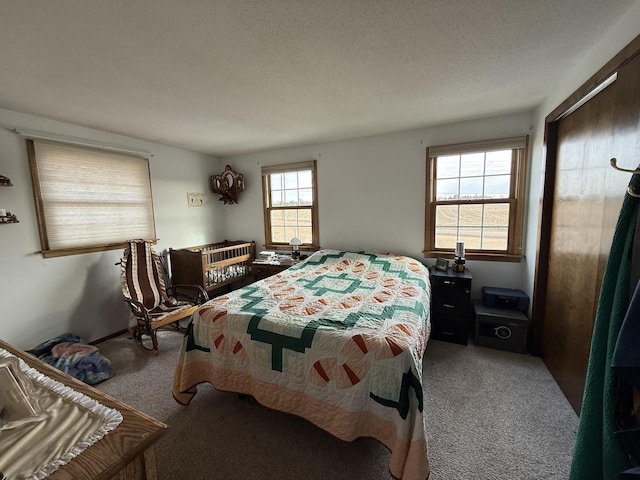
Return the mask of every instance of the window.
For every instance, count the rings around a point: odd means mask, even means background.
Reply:
[[[520,261],[522,254],[522,242],[525,178],[528,136],[496,140],[431,147],[427,148],[427,197],[425,231],[425,257],[452,256],[457,241],[464,241],[466,259]]]
[[[127,240],[141,238],[152,240],[156,238],[152,201],[148,159],[114,151],[43,140],[26,140],[31,168],[43,255],[44,258],[122,248]]]
[[[302,241],[301,250],[314,250],[319,248],[318,231],[318,216],[316,170],[316,160],[293,164],[264,167],[262,169],[265,222],[265,246],[270,249],[283,248],[289,248],[289,241],[294,237],[299,237]]]

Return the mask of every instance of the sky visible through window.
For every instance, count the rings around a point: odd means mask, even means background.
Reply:
[[[303,171],[291,172],[273,174],[270,175],[271,197],[271,206],[275,207],[288,206],[310,206],[313,204],[312,173],[311,169]]]
[[[512,149],[499,151],[472,153],[468,154],[445,156],[438,157],[437,162],[436,189],[436,200],[483,199],[508,198],[510,191]]]

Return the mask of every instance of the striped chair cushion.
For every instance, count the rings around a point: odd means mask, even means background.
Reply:
[[[153,321],[166,317],[170,313],[174,313],[192,306],[187,302],[181,302],[167,295],[162,265],[158,256],[152,249],[150,242],[142,240],[130,240],[127,244],[121,264],[121,283],[123,295],[142,304],[148,311]]]

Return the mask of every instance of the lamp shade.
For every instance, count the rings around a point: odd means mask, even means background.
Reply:
[[[301,239],[298,237],[294,237],[290,240],[289,244],[295,247],[299,247],[303,243]]]

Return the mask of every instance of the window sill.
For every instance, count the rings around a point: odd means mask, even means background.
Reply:
[[[282,243],[276,244],[265,244],[264,247],[265,250],[283,250],[290,251],[292,250],[292,246],[288,244]],[[310,245],[303,245],[299,247],[300,252],[301,251],[315,252],[322,247]]]
[[[126,248],[128,242],[121,242],[123,243],[83,247],[78,247],[65,249],[47,250],[43,250],[36,253],[41,253],[44,258],[54,258],[58,257],[90,253],[101,252]],[[157,244],[157,238],[149,241],[153,244]]]
[[[514,262],[520,262],[525,257],[522,255],[518,255],[502,253],[475,253],[467,252],[465,255],[465,260],[486,261]],[[454,259],[454,251],[423,251],[424,258],[441,258]]]

